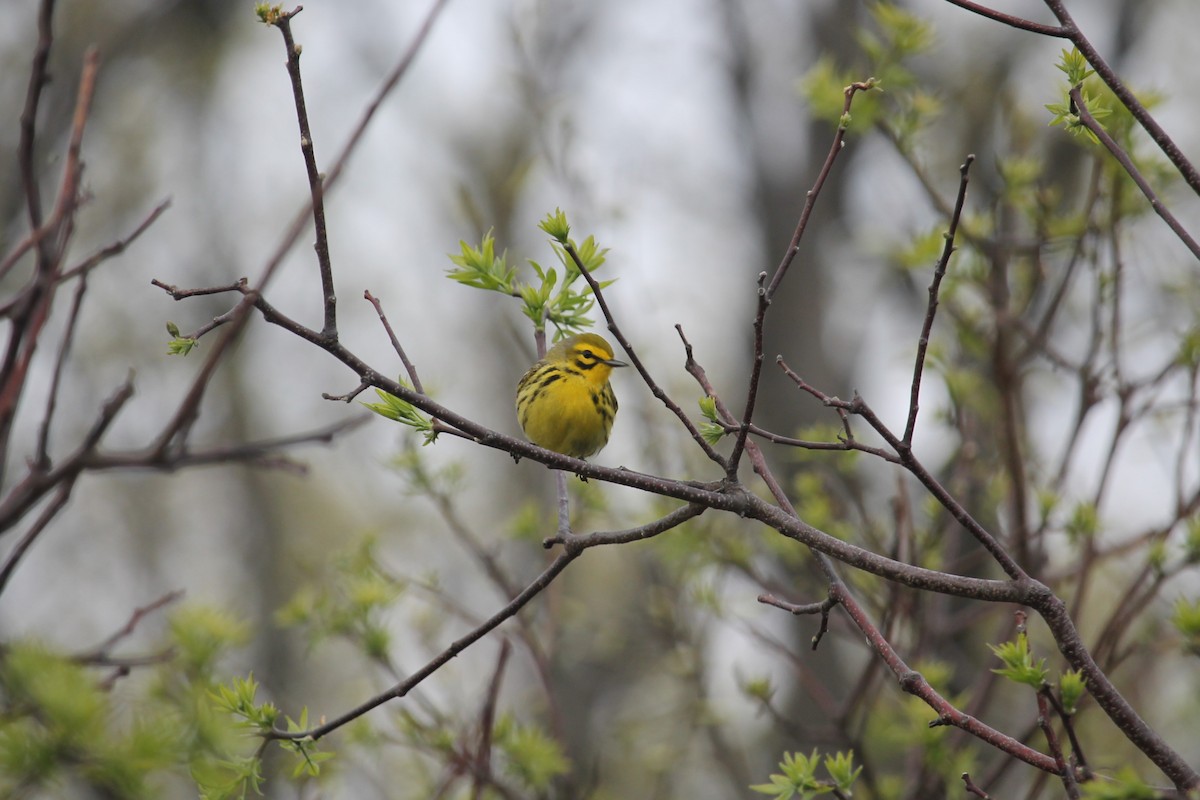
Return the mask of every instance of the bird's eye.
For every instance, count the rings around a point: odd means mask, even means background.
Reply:
[[[594,358],[594,355],[590,349],[586,349],[582,351],[582,356],[585,358],[590,359]]]

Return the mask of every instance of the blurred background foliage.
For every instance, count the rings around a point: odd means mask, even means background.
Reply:
[[[1062,93],[1058,42],[1009,29],[932,0],[894,9],[863,2],[451,1],[411,72],[387,103],[327,204],[343,341],[384,373],[401,371],[362,290],[378,295],[432,395],[470,418],[515,434],[511,392],[535,351],[519,305],[445,279],[452,255],[490,231],[513,265],[554,260],[535,223],[556,206],[607,248],[608,302],[653,375],[689,411],[701,394],[684,372],[679,322],[725,400],[739,410],[748,373],[755,275],[778,264],[831,138],[844,84],[877,75],[884,93],[861,97],[841,156],[768,324],[767,348],[829,394],[862,393],[886,419],[901,420],[927,286],[964,156],[978,154],[967,215],[935,332],[916,449],[986,526],[1009,537],[1024,565],[1071,600],[1083,631],[1136,707],[1194,764],[1200,762],[1195,665],[1198,527],[1179,503],[1198,483],[1194,398],[1200,282],[1195,264],[1109,161],[1047,122]],[[553,482],[544,468],[448,437],[425,449],[379,418],[327,447],[304,451],[307,473],[226,466],[177,474],[89,474],[0,596],[6,695],[43,710],[40,732],[9,724],[0,742],[14,797],[191,796],[191,779],[219,794],[255,783],[254,744],[228,726],[274,704],[284,716],[335,716],[411,672],[522,588],[547,563],[540,539],[553,532]],[[591,551],[526,611],[413,692],[320,744],[338,758],[289,778],[307,756],[267,751],[268,797],[749,797],[787,753],[854,751],[863,798],[931,797],[960,791],[959,772],[988,775],[999,796],[1055,796],[1059,788],[949,728],[927,729],[932,712],[901,693],[835,611],[830,637],[810,651],[817,623],[756,604],[764,589],[803,603],[825,595],[807,554],[759,526],[712,513],[648,544]],[[126,233],[166,196],[173,208],[125,255],[94,274],[66,384],[60,450],[87,428],[101,401],[132,367],[138,394],[111,434],[111,445],[143,443],[187,386],[197,358],[167,357],[164,322],[191,330],[229,307],[221,296],[176,304],[149,282],[211,286],[254,275],[307,193],[281,43],[243,0],[60,2],[37,156],[48,181],[56,177],[84,46],[98,44],[103,70],[84,152],[90,201],[80,215],[76,250],[84,254]],[[988,569],[950,521],[892,467],[861,456],[769,450],[803,518],[831,533],[925,566],[974,575]],[[846,576],[906,658],[961,707],[1037,745],[1033,696],[988,672],[999,664],[986,646],[1014,636],[1011,610],[916,593],[846,569]],[[281,436],[365,412],[320,398],[353,389],[353,376],[302,342],[255,321],[221,371],[200,418],[198,439],[215,444]],[[428,10],[425,3],[313,1],[295,21],[318,159],[329,160]],[[1190,2],[1089,2],[1070,10],[1133,88],[1162,95],[1155,112],[1188,154],[1200,154],[1189,43],[1200,9]],[[0,194],[0,251],[25,235],[15,143],[35,34],[35,2],[0,7]],[[622,412],[601,463],[700,479],[714,478],[668,414],[631,375],[616,376]],[[139,622],[123,653],[175,652],[174,660],[109,680],[53,655],[86,653],[153,600],[178,589],[186,599]],[[785,435],[832,440],[837,421],[768,366],[758,423]],[[668,507],[629,490],[571,480],[577,531],[634,526]],[[268,294],[275,306],[315,326],[321,299],[311,251],[297,246]],[[1200,208],[1119,114],[1107,120],[1193,231]],[[1133,757],[1097,709],[1085,707],[1082,725],[1104,771]],[[495,682],[492,782],[473,795],[482,715]],[[1116,390],[1168,366],[1172,373],[1125,408]],[[1079,421],[1081,362],[1096,371],[1096,413]],[[32,440],[39,408],[29,399],[9,466]],[[1052,318],[1035,348],[1003,339]],[[1057,676],[1053,643],[1035,628],[1030,636]],[[1050,316],[1050,299],[1068,269],[1079,270]],[[1126,410],[1140,421],[1112,445]],[[1047,18],[1033,0],[1012,11]]]

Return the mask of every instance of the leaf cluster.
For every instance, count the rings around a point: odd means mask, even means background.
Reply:
[[[214,706],[229,715],[246,735],[254,739],[270,736],[281,715],[277,707],[271,702],[257,702],[256,696],[259,686],[251,674],[244,679],[235,677],[229,685],[219,685],[210,693]],[[218,763],[225,773],[223,781],[201,785],[204,800],[223,800],[236,797],[245,797],[248,790],[260,795],[264,779],[262,771],[262,748],[258,747],[252,753],[231,756]],[[321,764],[334,757],[332,753],[318,751],[316,743],[310,739],[278,739],[281,747],[295,756],[291,777],[295,779],[303,777],[318,778],[321,774]],[[304,707],[297,721],[285,716],[287,732],[294,733],[309,729],[308,710]]]
[[[799,753],[785,753],[783,759],[779,764],[780,773],[771,774],[769,783],[754,785],[750,787],[755,792],[770,796],[775,800],[790,800],[794,798],[806,800],[835,791],[848,795],[863,768],[853,766],[853,751],[839,753],[822,757],[815,749],[809,757]],[[822,765],[828,778],[818,778],[817,773]]]
[[[563,212],[557,209],[538,225],[552,237],[551,246],[560,266],[547,268],[532,260],[527,261],[536,280],[523,281],[518,278],[516,268],[509,266],[506,252],[497,255],[494,237],[489,232],[477,247],[461,241],[459,254],[449,256],[455,268],[447,270],[447,277],[464,285],[517,298],[522,301],[522,313],[531,320],[537,331],[544,331],[547,321],[555,326],[557,339],[584,330],[594,323],[588,315],[596,304],[589,287],[580,285],[582,275],[580,265],[590,273],[594,273],[604,265],[608,250],[598,246],[592,235],[579,244],[569,238],[569,225]],[[611,285],[612,281],[598,282],[601,288]]]
[[[1022,630],[1015,641],[1003,643],[999,645],[988,645],[995,655],[1003,662],[1004,666],[992,671],[1013,681],[1039,689],[1045,684],[1047,672],[1045,658],[1035,660],[1026,635]]]
[[[1094,74],[1083,55],[1076,48],[1069,50],[1063,50],[1057,68],[1067,76],[1067,84],[1063,92],[1064,101],[1045,105],[1052,115],[1050,126],[1061,126],[1074,135],[1083,136],[1096,145],[1100,143],[1096,135],[1083,124],[1079,111],[1074,101],[1068,94],[1071,89],[1079,86],[1081,99],[1088,112],[1098,121],[1108,116],[1112,109],[1101,99],[1098,87],[1086,85],[1085,81]]]
[[[376,403],[363,402],[362,405],[377,414],[411,428],[423,436],[422,445],[434,444],[439,434],[431,418],[407,401],[376,387],[375,391],[380,401]],[[397,380],[404,388],[411,388],[401,375]]]
[[[178,326],[173,322],[167,321],[166,326],[169,334],[172,338],[168,343],[168,355],[180,355],[185,356],[189,354],[192,349],[198,345],[198,340],[190,337],[183,337]]]
[[[184,754],[183,730],[164,708],[146,709],[128,726],[117,725],[112,697],[104,691],[84,667],[31,640],[6,643],[0,667],[0,796],[22,796],[72,780],[92,788],[98,795],[138,798],[155,797],[155,782],[176,769]]]

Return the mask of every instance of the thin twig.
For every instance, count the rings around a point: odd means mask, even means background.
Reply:
[[[342,395],[334,395],[327,393],[322,393],[322,398],[326,400],[343,402],[348,403],[350,402],[366,389],[371,388],[370,384],[366,382],[362,382],[353,390]]]
[[[835,411],[841,421],[843,430],[843,441],[848,445],[855,445],[854,449],[862,449],[866,452],[871,452],[874,448],[859,447],[850,424],[850,415],[844,406],[844,402],[835,397],[830,396],[808,383],[786,363],[782,356],[777,356],[776,362],[783,372],[798,388],[814,397],[824,405]]]
[[[1056,732],[1053,727],[1051,715],[1051,705],[1048,699],[1049,689],[1044,686],[1036,694],[1039,714],[1037,721],[1047,741],[1047,745],[1051,755],[1055,760],[1058,766],[1057,773],[1064,786],[1067,796],[1071,800],[1080,800],[1080,791],[1072,768],[1063,755]]]
[[[307,731],[272,731],[265,739],[293,740],[310,738],[316,741],[389,701],[403,697],[447,663],[495,628],[514,615],[531,600],[543,591],[577,556],[564,551],[515,598],[478,626],[452,643],[423,667],[386,691],[375,696],[351,710]]]
[[[96,419],[73,453],[61,460],[59,464],[48,471],[31,471],[5,495],[0,503],[0,532],[5,531],[19,521],[47,493],[67,483],[72,483],[87,466],[86,459],[93,454],[100,440],[125,404],[133,395],[132,377],[130,375],[103,404]]]
[[[894,464],[902,463],[897,455],[882,449],[869,446],[855,440],[842,437],[837,441],[817,441],[784,436],[764,429],[753,423],[749,427],[749,432],[754,436],[774,444],[806,450],[844,452],[857,451],[866,453]],[[728,434],[738,430],[740,426],[719,420],[715,424],[722,426]],[[776,362],[785,367],[790,375],[800,378],[786,366],[781,359]]]
[[[794,506],[779,482],[769,468],[763,455],[756,443],[745,442],[746,452],[750,458],[755,472],[763,481],[777,503],[780,510],[798,523],[802,524]],[[734,417],[712,385],[703,366],[695,360],[693,347],[686,337],[680,325],[676,324],[676,330],[684,345],[686,356],[685,370],[695,378],[707,396],[713,399],[719,420],[726,425],[731,425]],[[841,579],[832,563],[820,548],[812,548],[817,566],[831,585],[840,583]],[[737,484],[736,476],[731,477],[727,474],[726,481],[731,484]]]
[[[812,649],[816,650],[822,638],[828,630],[828,626],[830,611],[837,605],[837,601],[831,596],[820,602],[798,605],[780,599],[771,594],[762,594],[757,597],[758,602],[785,610],[795,616],[819,614],[821,618],[819,629],[811,640]]]
[[[585,535],[562,537],[557,535],[543,540],[543,547],[548,549],[561,544],[567,552],[578,553],[593,547],[618,544],[626,544],[651,538],[668,531],[687,521],[700,515],[707,509],[700,504],[688,504],[677,509],[652,523],[624,530],[605,532],[595,532]]]
[[[176,286],[167,284],[157,279],[152,279],[151,284],[162,289],[177,301],[192,297],[233,292],[245,292],[248,287],[248,279],[243,277],[232,283],[213,287],[182,289]]]
[[[389,689],[371,698],[357,707],[315,728],[305,731],[272,731],[266,739],[294,740],[311,738],[317,740],[387,702],[402,697],[470,646],[518,612],[531,600],[547,588],[562,571],[589,547],[624,540],[631,541],[661,533],[700,513],[704,510],[685,507],[661,519],[635,529],[607,534],[593,534],[587,537],[571,537],[563,540],[564,549],[539,576],[507,604],[478,626],[452,643],[423,667]]]
[[[974,154],[969,154],[960,168],[960,181],[958,193],[945,238],[943,251],[935,267],[933,278],[928,289],[929,298],[926,312],[918,342],[916,359],[913,373],[907,422],[902,440],[904,446],[911,448],[919,407],[919,397],[923,370],[935,315],[938,305],[940,284],[946,272],[949,260],[955,249],[955,237],[963,209],[969,180],[969,170],[975,158]]]
[[[168,592],[149,604],[135,609],[125,624],[102,642],[90,650],[75,657],[77,661],[88,663],[97,662],[101,659],[107,657],[112,649],[122,640],[130,636],[145,617],[181,599],[185,595],[181,589]]]
[[[72,233],[83,164],[80,158],[82,142],[95,90],[99,61],[96,48],[89,48],[84,57],[59,192],[51,218],[45,222],[47,233],[37,235],[37,264],[24,300],[11,320],[11,330],[0,371],[0,485],[4,484],[11,433],[19,403],[26,387],[26,379],[45,324],[50,315],[64,252]],[[42,226],[37,190],[27,187],[30,218],[35,230]],[[50,2],[41,7],[48,26]],[[28,132],[31,137],[35,129],[34,120],[28,119]],[[32,106],[31,114],[36,114],[37,99],[26,99]],[[48,28],[43,33],[48,49],[50,32]],[[32,158],[33,141],[29,141],[27,155]],[[38,90],[45,74],[37,74]],[[39,68],[35,57],[35,74]]]
[[[93,45],[84,54],[84,60],[72,123],[71,134],[68,142],[65,163],[53,217],[57,222],[55,249],[56,269],[73,230],[74,213],[79,201],[79,187],[82,181],[83,165],[81,157],[83,139],[90,113],[99,67],[99,53]]]
[[[74,478],[69,478],[59,483],[56,494],[39,516],[7,555],[3,564],[0,568],[0,594],[4,591],[8,582],[24,555],[49,524],[66,505],[74,487]]]
[[[984,791],[973,782],[969,773],[965,772],[960,776],[964,783],[966,789],[970,794],[974,795],[982,800],[991,800],[990,795]],[[949,0],[953,2],[956,0]]]
[[[905,448],[902,442],[880,419],[865,401],[856,393],[852,402],[836,401],[838,405],[867,421],[870,426],[883,437],[902,459],[906,467],[966,530],[972,534],[1010,577],[1016,580],[1028,579],[1028,575],[1006,550],[945,488],[913,454],[911,447]]]
[[[302,83],[300,65],[301,47],[295,43],[290,24],[292,17],[301,11],[303,7],[298,7],[291,12],[280,14],[273,18],[272,24],[280,30],[286,49],[287,69],[292,88],[296,114],[300,135],[300,144],[310,188],[311,205],[316,239],[314,247],[317,257],[323,297],[324,321],[322,336],[330,338],[337,338],[336,301],[325,214],[323,178],[317,164],[314,145]]]
[[[757,310],[753,324],[754,336],[751,374],[748,383],[747,396],[743,415],[729,459],[726,474],[728,479],[736,480],[737,470],[749,433],[760,383],[763,358],[763,329],[766,313],[770,304],[765,285],[767,274],[762,272],[758,275]]]
[[[97,251],[82,262],[62,272],[58,278],[60,283],[89,272],[103,262],[121,254],[151,226],[171,206],[171,199],[166,199],[159,203],[139,224],[133,231],[123,238],[111,243]]]
[[[434,504],[450,531],[473,557],[502,597],[507,601],[519,592],[519,586],[505,571],[496,555],[485,547],[479,536],[460,518],[457,508],[457,496],[442,489],[419,460],[413,460],[411,468],[414,473],[414,482]],[[556,699],[549,658],[539,641],[535,629],[525,617],[518,615],[515,620],[520,629],[518,635],[530,654],[544,689],[556,730],[562,730],[559,704]],[[449,598],[439,596],[444,602],[453,603]]]
[[[218,446],[205,449],[186,449],[164,455],[150,449],[119,452],[97,453],[86,458],[85,467],[92,471],[145,468],[170,471],[199,466],[235,462],[256,464],[262,466],[295,466],[280,459],[280,450],[305,444],[328,444],[338,436],[359,427],[375,417],[370,414],[364,413],[314,430],[259,441],[227,446]]]
[[[1075,731],[1073,722],[1074,714],[1067,711],[1053,691],[1046,688],[1046,698],[1059,717],[1072,748],[1071,758],[1075,772],[1084,781],[1091,779],[1093,774],[1088,764],[1085,754]]]
[[[424,395],[425,391],[415,367],[406,354],[382,308],[381,301],[368,290],[364,292],[364,298],[374,307],[394,349],[400,359],[415,390]]]
[[[768,286],[765,297],[768,303],[772,300],[788,270],[799,251],[799,245],[820,192],[829,174],[838,155],[844,146],[845,136],[850,119],[850,112],[854,95],[859,91],[867,91],[875,88],[876,82],[873,77],[865,81],[852,83],[844,89],[844,105],[841,120],[826,158],[811,189],[807,192],[805,202],[789,245]]]
[[[44,471],[50,467],[49,446],[50,432],[57,404],[63,370],[72,345],[83,299],[87,290],[87,278],[85,274],[80,277],[67,318],[66,326],[60,343],[55,361],[43,416],[39,429],[33,464],[35,469]]]
[[[480,716],[479,729],[480,740],[476,753],[474,768],[474,781],[472,789],[472,800],[481,800],[485,789],[491,781],[491,757],[493,728],[500,687],[507,662],[511,653],[511,645],[507,639],[503,639],[489,686],[487,696]]]
[[[35,151],[38,111],[43,91],[49,77],[47,67],[53,39],[53,20],[54,0],[42,0],[38,9],[38,40],[33,57],[23,110],[20,119],[21,136],[18,146],[18,160],[31,230],[37,230],[42,227],[42,211],[35,162]],[[41,257],[43,261],[50,261],[49,251],[43,251]],[[45,245],[39,240],[39,250]]]
[[[179,338],[188,340],[197,341],[216,328],[234,321],[238,313],[238,307],[236,306],[225,313],[212,318],[209,322],[205,323],[195,330],[187,334],[182,334]]]

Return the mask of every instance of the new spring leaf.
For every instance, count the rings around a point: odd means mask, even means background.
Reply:
[[[430,444],[436,441],[437,433],[431,420],[410,403],[381,389],[376,388],[376,393],[382,402],[376,403],[362,403],[365,407],[382,416],[405,425],[425,435],[424,444]],[[406,383],[401,380],[400,384],[408,388]]]
[[[1039,690],[1045,682],[1047,673],[1046,658],[1035,660],[1030,649],[1026,633],[1020,632],[1015,642],[1007,642],[997,646],[989,644],[994,654],[1004,663],[1004,668],[991,670],[1015,682],[1028,685]]]

